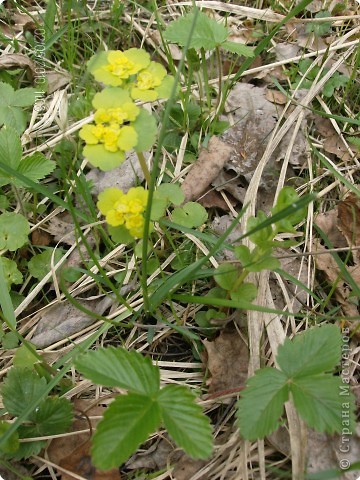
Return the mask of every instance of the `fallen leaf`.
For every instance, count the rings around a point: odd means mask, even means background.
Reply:
[[[47,246],[51,243],[52,239],[51,235],[45,231],[40,228],[35,229],[31,234],[31,241],[33,245],[38,246]]]
[[[218,208],[224,211],[229,211],[229,207],[219,192],[212,190],[210,190],[210,191],[206,193],[198,199],[198,203],[199,203],[204,207],[208,209],[209,208]],[[230,199],[229,198],[230,205],[235,206],[237,202],[235,202]]]
[[[47,82],[47,86],[46,93],[49,95],[62,88],[69,84],[70,80],[71,80],[71,76],[65,72],[59,72],[53,71],[55,72],[48,72],[46,75]]]
[[[288,99],[288,98],[285,94],[278,90],[267,89],[265,98],[271,102],[277,104],[282,105],[287,103]]]
[[[200,470],[208,463],[203,460],[196,460],[191,458],[184,454],[175,466],[173,472],[173,476],[174,480],[190,480]],[[205,474],[200,476],[196,476],[197,480],[205,480],[209,477]]]
[[[74,229],[74,225],[70,215],[68,213],[63,215],[58,215],[50,219],[50,220],[47,224],[47,231],[53,236],[55,241],[58,242],[64,243],[71,246],[76,242],[76,239]]]
[[[341,232],[339,228],[338,221],[338,213],[337,209],[332,209],[327,212],[318,214],[315,220],[315,224],[321,229],[328,238],[334,248],[342,248],[348,246],[348,244],[344,236]]]
[[[185,201],[196,200],[204,193],[206,189],[217,176],[225,164],[229,159],[233,149],[230,145],[225,143],[215,136],[214,136],[209,140],[208,147],[201,150],[199,157],[188,173],[181,187],[185,196]]]
[[[207,353],[204,357],[204,362],[211,375],[209,381],[209,394],[214,393],[225,393],[230,390],[239,389],[244,386],[248,376],[248,365],[249,359],[248,346],[239,334],[235,327],[231,325],[221,332],[219,336],[213,341],[204,340],[203,343]]]
[[[83,312],[78,309],[68,301],[67,301],[48,307],[40,312],[36,328],[31,341],[36,347],[41,349],[67,338],[87,327],[93,324],[97,319]],[[100,301],[98,300],[77,300],[80,305],[98,315],[101,315],[112,306],[113,301],[110,297],[106,297]]]
[[[326,138],[323,143],[324,150],[329,153],[335,154],[338,158],[346,162],[350,160],[351,156],[348,150],[338,135],[333,135]]]
[[[99,471],[92,465],[90,453],[91,441],[91,432],[74,435],[61,437],[52,440],[47,450],[47,454],[50,461],[69,471],[86,479],[91,480],[120,480],[121,478],[118,468],[107,471]],[[98,405],[98,402],[88,399],[76,399],[74,402],[74,409],[77,414],[71,428],[72,433],[90,428],[95,429],[97,424],[101,419],[106,408]],[[64,473],[59,470],[62,480],[74,480],[73,476]],[[91,419],[88,417],[97,417]]]
[[[154,443],[147,451],[133,455],[126,463],[125,468],[132,470],[140,469],[144,468],[154,470],[160,470],[166,467],[170,463],[176,463],[183,454],[180,450],[175,450],[175,448],[167,438],[161,438],[158,442]]]
[[[31,73],[32,78],[35,73],[35,65],[33,61],[27,56],[22,54],[14,53],[16,54],[5,54],[0,57],[0,69],[21,68],[28,68]]]
[[[338,210],[338,227],[346,239],[349,247],[360,247],[360,200],[358,196],[351,192],[343,201],[339,203],[337,210]],[[353,250],[352,254],[354,261],[358,264],[360,264],[360,254],[359,250]]]

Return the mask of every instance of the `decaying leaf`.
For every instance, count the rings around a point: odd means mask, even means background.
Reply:
[[[176,464],[173,473],[173,478],[176,480],[188,480],[190,479],[205,466],[207,462],[203,460],[196,460],[191,458],[184,454],[181,458]],[[197,480],[206,480],[208,474],[205,474],[200,476],[196,476]]]
[[[8,54],[0,56],[0,69],[23,68],[28,68],[31,73],[32,78],[35,73],[35,65],[33,61],[27,56],[19,53],[12,54]]]
[[[204,193],[206,189],[217,176],[225,164],[229,159],[232,152],[232,147],[222,141],[218,137],[214,136],[209,140],[208,147],[201,150],[199,157],[192,167],[183,183],[181,187],[185,195],[185,201],[196,200]]]
[[[360,247],[360,198],[353,193],[350,193],[343,201],[339,203],[337,210],[338,210],[338,227],[346,239],[349,247]],[[359,250],[353,250],[353,258],[356,263],[360,263],[360,254]]]
[[[209,393],[226,393],[230,390],[239,389],[244,386],[248,375],[248,365],[249,359],[248,346],[234,327],[228,327],[220,333],[220,335],[213,341],[203,340],[206,351],[206,355],[204,360],[211,375],[209,382]]]
[[[183,454],[180,450],[175,450],[174,446],[166,437],[150,446],[147,451],[133,455],[126,463],[126,468],[133,470],[145,468],[153,470],[161,470],[171,463],[172,464],[176,463]]]
[[[99,471],[92,465],[90,453],[91,441],[91,431],[82,433],[76,435],[60,437],[53,440],[47,450],[47,454],[51,462],[75,474],[89,480],[120,480],[121,477],[118,469],[113,469],[109,471]],[[97,423],[99,422],[106,408],[98,405],[96,401],[85,399],[75,399],[74,404],[76,415],[70,431],[75,432],[87,429],[91,430],[96,428]],[[61,474],[61,480],[74,480],[73,476],[64,473],[59,470]]]
[[[54,72],[49,72],[46,74],[47,82],[47,88],[46,93],[49,95],[58,90],[59,90],[69,84],[70,80],[71,80],[71,76],[65,72],[60,72],[52,71]]]
[[[52,306],[42,311],[33,336],[31,342],[39,348],[44,348],[57,342],[67,338],[87,327],[93,324],[97,319],[81,311],[67,301]],[[80,305],[98,315],[102,315],[112,304],[113,300],[109,297],[105,297],[102,301],[95,300],[83,301],[79,301]]]

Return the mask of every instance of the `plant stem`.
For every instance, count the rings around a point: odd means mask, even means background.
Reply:
[[[137,152],[137,154],[141,168],[144,174],[145,179],[148,185],[150,184],[151,178],[149,170],[147,166],[146,160],[143,153],[141,152]]]

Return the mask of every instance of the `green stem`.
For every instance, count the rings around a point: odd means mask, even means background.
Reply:
[[[148,185],[150,185],[151,179],[150,173],[148,168],[144,154],[141,152],[137,152],[138,159],[146,181]]]
[[[238,278],[235,283],[232,290],[236,291],[244,281],[247,276],[249,273],[247,269],[244,269],[243,271]]]

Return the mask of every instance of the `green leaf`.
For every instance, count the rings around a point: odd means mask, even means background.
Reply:
[[[163,183],[158,187],[156,191],[159,195],[161,197],[165,198],[168,204],[172,203],[174,205],[179,205],[184,202],[185,196],[180,186],[181,185],[170,183]]]
[[[233,53],[247,57],[253,57],[254,53],[253,48],[247,46],[236,42],[230,41],[226,41],[221,44],[221,47],[230,52]]]
[[[28,264],[29,273],[35,278],[39,280],[43,278],[48,274],[51,269],[51,264],[53,253],[54,257],[53,261],[55,265],[63,256],[63,252],[59,249],[48,248],[48,249],[41,253],[33,256],[29,261]],[[48,281],[52,281],[51,277]]]
[[[13,98],[11,102],[12,106],[19,107],[26,107],[31,106],[35,103],[37,90],[34,88],[29,87],[27,88],[22,88],[15,91],[14,94]]]
[[[135,121],[132,125],[136,131],[138,135],[138,142],[134,149],[137,152],[142,152],[150,149],[154,144],[156,139],[157,131],[157,124],[156,120],[152,114],[145,110],[141,108],[140,112]]]
[[[22,443],[19,444],[19,448],[15,452],[11,454],[11,460],[17,460],[26,459],[34,455],[38,455],[42,449],[46,446],[47,440],[37,441]],[[19,436],[21,438],[31,438],[30,431],[27,437],[27,431],[26,427],[20,426],[18,430]]]
[[[108,231],[110,236],[114,243],[124,244],[128,244],[134,241],[134,237],[129,233],[129,229],[128,231],[125,226],[121,225],[122,226],[115,227],[108,225]]]
[[[14,367],[9,370],[9,371],[1,389],[3,403],[8,413],[14,416],[19,416],[26,409],[28,405],[34,402],[42,396],[46,388],[46,382],[45,378],[41,378],[34,372],[29,369]]]
[[[259,438],[263,438],[273,432],[279,425],[279,417],[283,414],[284,403],[288,400],[289,390],[287,383],[287,377],[277,369],[267,367],[257,371],[254,376],[249,379],[247,383],[247,387],[242,393],[237,405],[238,409],[236,414],[241,435],[247,440],[253,441]]]
[[[19,343],[19,339],[17,334],[16,333],[11,331],[5,334],[2,339],[2,348],[5,349],[13,349],[17,347]]]
[[[252,260],[252,255],[249,248],[244,245],[240,245],[242,246],[236,246],[234,249],[234,254],[236,258],[240,261],[242,266],[245,267],[250,264],[251,264]]]
[[[296,335],[292,341],[287,338],[283,344],[278,348],[277,361],[280,368],[289,378],[306,376],[319,374],[325,371],[332,371],[336,364],[340,361],[341,353],[342,338],[339,328],[334,325],[325,325],[321,327],[314,327]]]
[[[340,377],[335,377],[325,374],[299,378],[297,377],[290,385],[291,392],[295,406],[303,420],[305,420],[310,427],[318,431],[332,433],[336,432],[341,433],[344,423],[344,418],[347,423],[346,426],[350,431],[355,429],[355,404],[353,395],[348,389],[347,396],[343,396],[341,391],[342,381]],[[345,410],[347,417],[342,416]]]
[[[20,271],[18,270],[16,262],[5,257],[1,257],[2,264],[3,268],[3,272],[6,285],[8,290],[10,290],[12,284],[13,284],[17,285],[22,283],[23,281],[23,277]]]
[[[26,129],[26,115],[20,107],[25,107],[34,104],[36,96],[36,89],[32,88],[26,88],[14,91],[12,87],[6,83],[0,82],[0,125],[3,124],[14,129],[20,134]]]
[[[190,39],[189,48],[211,50],[225,42],[228,36],[228,31],[225,26],[213,19],[210,19],[204,12],[197,12],[196,26]],[[172,43],[175,43],[181,46],[187,45],[190,30],[191,31],[194,20],[195,13],[192,12],[171,23],[166,30],[164,35],[165,39]]]
[[[219,286],[225,290],[231,291],[239,278],[240,272],[238,268],[232,264],[228,263],[224,263],[219,265],[216,269],[214,274],[214,278],[216,282]]]
[[[134,393],[119,396],[110,404],[105,413],[102,421],[98,424],[96,432],[93,438],[93,444],[91,452],[94,465],[100,469],[105,470],[118,467],[127,460],[148,437],[153,432],[157,429],[161,421],[160,410],[158,402],[147,396]]]
[[[155,191],[154,194],[153,200],[151,206],[151,212],[150,219],[153,221],[157,221],[162,217],[164,216],[166,209],[166,208],[168,204],[167,199],[159,195],[157,191]]]
[[[72,422],[73,414],[72,404],[66,398],[49,397],[42,401],[35,410],[29,417],[29,421],[34,423],[34,425],[29,427],[32,428],[31,433],[34,437],[39,436],[54,435],[66,432],[69,428]]]
[[[249,239],[254,243],[259,246],[261,246],[272,240],[274,236],[274,232],[272,226],[273,225],[268,225],[253,233],[249,235]],[[254,229],[260,226],[264,222],[269,219],[263,211],[259,211],[256,217],[250,217],[247,222],[247,233]]]
[[[202,411],[201,407],[195,402],[196,398],[189,389],[183,386],[173,385],[167,385],[159,392],[158,399],[164,424],[169,434],[179,447],[180,446],[190,457],[204,459],[209,457],[212,452],[212,431],[209,419]]]
[[[242,301],[247,303],[251,302],[256,298],[257,294],[257,288],[253,283],[245,282],[240,285],[236,290],[232,290],[230,293],[230,298],[235,301],[239,302],[243,302]]]
[[[292,205],[295,207],[297,202],[299,201],[299,197],[295,190],[291,187],[283,187],[279,194],[275,207],[271,209],[272,215],[274,215],[284,209]],[[297,233],[293,226],[306,218],[306,207],[303,207],[288,215],[282,219],[276,222],[276,227],[278,232],[290,232]]]
[[[14,432],[13,432],[9,439],[2,445],[1,446],[0,450],[0,454],[4,453],[8,453],[10,454],[15,452],[19,447],[18,433],[16,431]],[[0,421],[0,436],[1,436],[10,428],[11,424],[8,424],[10,423],[4,421]]]
[[[332,23],[330,22],[311,22],[306,25],[305,32],[308,33],[313,33],[317,37],[327,34],[331,31]],[[321,12],[316,13],[315,18],[325,18],[330,17],[332,16],[330,12],[326,11],[321,11]]]
[[[160,385],[160,377],[158,368],[153,365],[150,359],[145,357],[136,351],[128,351],[122,348],[109,347],[88,352],[75,361],[76,368],[84,375],[95,383],[108,387],[117,387],[124,388],[131,391],[146,395],[152,395],[158,392]]]
[[[20,163],[18,167],[18,171],[23,175],[35,182],[37,182],[52,172],[53,172],[56,166],[55,162],[47,159],[41,152],[35,152],[33,155],[25,157]],[[24,183],[16,179],[15,178],[16,183],[20,185],[25,185]]]
[[[0,216],[0,249],[7,249],[11,251],[14,251],[23,246],[28,240],[28,236],[30,232],[30,227],[28,222],[23,215],[12,212],[6,212]]]
[[[204,207],[198,203],[194,202],[187,202],[182,208],[176,207],[171,214],[173,222],[186,227],[191,228],[195,228],[201,226],[207,219],[207,213]]]
[[[259,258],[259,249],[257,246],[251,253],[247,246],[242,245],[234,248],[234,253],[237,259],[239,259],[243,267],[247,269],[250,272],[259,272],[266,269],[270,270],[274,270],[280,267],[281,265],[278,259],[277,259],[271,255],[271,249],[262,253],[262,254]]]
[[[13,360],[14,367],[33,369],[34,364],[39,362],[38,357],[29,349],[27,345],[23,344],[16,350]],[[30,344],[36,351],[36,346],[28,342],[29,346]]]
[[[22,154],[22,148],[20,139],[19,135],[13,128],[9,127],[3,127],[0,131],[0,161],[14,169],[17,169],[20,163]],[[12,177],[0,169],[0,186],[5,185],[11,181]]]

